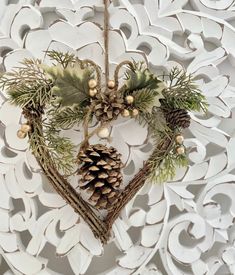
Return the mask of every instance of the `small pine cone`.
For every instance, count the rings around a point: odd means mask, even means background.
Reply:
[[[79,185],[81,189],[86,191],[89,194],[91,194],[89,200],[97,209],[105,209],[110,210],[113,204],[117,201],[120,194],[120,188],[122,181],[123,177],[121,171],[123,164],[121,160],[121,156],[114,147],[107,147],[101,144],[89,146],[85,151],[80,151],[78,158],[78,162],[80,165],[79,173],[80,177]]]
[[[124,101],[120,94],[118,94],[115,92],[111,92],[107,94],[97,94],[96,98],[94,99],[95,109],[95,115],[98,121],[105,122],[111,121],[116,119],[123,110],[124,108]]]
[[[190,116],[186,110],[182,109],[165,109],[163,110],[166,121],[169,126],[169,127],[174,128],[178,127],[181,128],[188,128],[190,125]]]
[[[32,107],[34,106],[26,106],[23,110],[22,114],[27,118],[35,118],[39,117],[44,114],[44,107],[42,106]]]

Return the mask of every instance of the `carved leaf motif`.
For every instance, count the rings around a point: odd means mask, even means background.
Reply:
[[[138,267],[144,262],[149,255],[151,251],[151,249],[140,246],[135,246],[137,247],[133,247],[129,248],[126,252],[126,255],[119,260],[119,264],[123,267],[125,267],[131,269]]]
[[[122,222],[114,229],[117,249],[111,244],[105,247],[104,257],[97,260],[105,274],[114,275],[135,273],[145,275],[173,274],[180,275],[184,273],[200,275],[208,273],[213,274],[234,274],[234,226],[230,226],[234,218],[233,195],[235,158],[234,125],[235,91],[234,82],[234,40],[235,35],[232,19],[234,15],[234,4],[232,0],[219,1],[201,0],[190,1],[186,0],[170,1],[171,0],[133,1],[111,1],[110,27],[121,31],[110,32],[110,62],[111,76],[116,64],[123,60],[147,61],[155,72],[168,71],[174,66],[184,66],[189,72],[194,72],[199,84],[210,103],[210,111],[206,118],[192,113],[192,125],[187,134],[185,143],[189,151],[190,168],[183,171],[178,171],[176,182],[147,187],[129,204],[120,217]],[[71,250],[67,249],[71,240],[62,242],[63,237],[81,223],[76,214],[53,195],[45,179],[26,149],[26,140],[18,140],[15,134],[22,120],[19,109],[9,105],[4,91],[0,95],[0,181],[1,185],[0,238],[1,254],[9,268],[3,275],[21,274],[25,273],[42,275],[61,274],[61,261],[66,267],[65,275],[97,273],[97,262],[92,260],[93,253],[100,254],[100,245],[83,239],[86,249],[79,241]],[[10,70],[26,57],[44,58],[46,49],[68,51],[83,59],[88,58],[93,60],[103,68],[103,40],[102,31],[99,27],[103,0],[75,1],[40,0],[42,1],[21,0],[17,1],[0,1],[0,67]],[[137,128],[134,122],[117,121],[113,129],[113,145],[118,146],[123,153],[125,162],[129,165],[126,174],[137,171],[150,151],[150,145],[146,144],[147,131]],[[159,232],[156,228],[158,224],[146,225],[145,216],[161,201],[165,201],[167,209],[165,213],[163,227]],[[39,253],[46,243],[53,244],[56,248],[60,246],[68,259],[69,263],[58,260],[54,266],[54,256],[52,252],[48,263]],[[28,234],[28,255],[24,255],[24,248],[18,244]],[[164,215],[159,209],[152,217],[154,222]],[[155,267],[148,262],[154,262],[157,257],[160,264]],[[135,216],[130,214],[133,208],[139,209]],[[117,254],[122,265],[114,262]],[[186,254],[189,264],[185,265],[185,258],[181,256]],[[45,234],[35,233],[38,227]],[[83,234],[90,236],[85,229],[81,227]],[[111,255],[112,261],[107,261],[106,255]],[[33,179],[27,169],[34,172]],[[161,234],[148,234],[152,230]],[[30,262],[30,266],[24,265],[24,261]],[[145,246],[153,245],[145,251]],[[124,252],[128,252],[121,261]],[[45,265],[50,265],[54,267],[50,269]],[[131,129],[131,134],[124,129]],[[75,139],[75,132],[70,135]],[[46,63],[50,64],[49,60],[45,59]],[[169,239],[171,249],[169,253]]]

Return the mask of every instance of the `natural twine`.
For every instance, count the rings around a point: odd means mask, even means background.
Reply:
[[[105,86],[107,87],[109,79],[109,12],[108,10],[109,0],[104,0],[104,46],[105,64]]]

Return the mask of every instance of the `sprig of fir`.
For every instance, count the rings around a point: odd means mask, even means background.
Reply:
[[[14,104],[23,108],[27,106],[34,108],[38,106],[43,106],[50,101],[51,97],[51,90],[53,86],[52,80],[47,77],[44,71],[41,66],[41,61],[36,59],[24,59],[21,66],[16,68],[10,72],[5,73],[4,75],[0,77],[0,88],[7,91],[9,98],[10,102]]]
[[[85,110],[80,108],[79,106],[69,106],[61,109],[59,108],[53,108],[50,110],[49,110],[47,114],[49,118],[51,124],[57,129],[69,129],[75,126],[75,125],[79,125],[83,120],[85,116]]]
[[[188,164],[188,159],[186,155],[187,154],[177,154],[176,152],[177,148],[177,144],[175,142],[175,134],[173,131],[170,136],[165,136],[163,140],[158,141],[155,145],[155,149],[152,154],[148,162],[151,168],[149,177],[152,182],[157,183],[162,183],[167,181],[168,180],[172,180],[175,176],[177,167],[186,167]],[[163,146],[160,145],[163,144]]]
[[[192,74],[188,74],[184,71],[179,69],[178,67],[174,67],[167,76],[167,74],[164,75],[164,80],[167,80],[169,86],[163,90],[163,94],[165,99],[161,100],[162,105],[166,108],[179,109],[184,109],[190,111],[206,111],[208,106],[205,97],[201,92],[195,82],[194,78]]]
[[[51,50],[46,52],[47,55],[51,60],[56,61],[56,64],[52,64],[55,66],[58,64],[60,64],[64,69],[68,67],[68,65],[73,63],[77,60],[76,59],[75,55],[68,52],[64,53],[65,52],[59,52],[55,50]]]
[[[57,129],[52,126],[54,125],[46,125],[44,124],[43,132],[43,136],[44,136],[47,148],[49,149],[50,155],[57,169],[63,173],[64,175],[68,175],[72,172],[75,161],[74,152],[75,154],[75,147],[74,145],[69,138],[60,136],[60,130]]]

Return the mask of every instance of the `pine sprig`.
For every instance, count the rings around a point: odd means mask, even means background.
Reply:
[[[155,104],[154,103],[156,102],[156,98],[159,94],[160,93],[156,90],[154,90],[147,88],[142,88],[142,89],[134,91],[132,94],[133,98],[134,96],[134,101],[133,106],[139,110],[141,112],[145,112],[152,109],[152,108]]]
[[[164,144],[164,142],[168,143],[166,149],[165,147],[161,148],[159,148],[159,139],[157,143],[155,140],[155,149],[151,156],[149,160],[149,164],[151,168],[150,170],[151,170],[149,177],[152,182],[161,183],[162,183],[168,180],[172,180],[175,176],[177,167],[186,167],[188,164],[188,160],[186,154],[184,154],[180,155],[176,153],[176,150],[177,146],[174,140],[175,135],[172,131],[171,135],[165,137],[162,141]]]
[[[174,131],[167,126],[164,116],[160,108],[154,108],[151,113],[142,112],[139,118],[140,124],[144,125],[148,125],[149,135],[152,140],[155,149],[152,154],[148,162],[150,166],[150,172],[149,177],[152,182],[157,183],[161,183],[165,182],[170,179],[171,181],[174,177],[176,172],[176,168],[179,167],[187,166],[188,163],[186,155],[178,155],[176,152],[176,145],[174,141],[175,136]],[[161,142],[167,144],[161,148]]]
[[[68,67],[68,65],[73,63],[77,60],[76,59],[75,55],[67,52],[66,53],[55,51],[57,50],[46,51],[47,57],[48,55],[51,60],[56,61],[57,64],[53,64],[55,65],[60,64],[64,69]]]
[[[50,123],[53,124],[56,129],[60,129],[58,128],[65,129],[69,129],[76,125],[78,125],[81,123],[85,116],[85,112],[79,108],[79,106],[70,107],[70,106],[62,109],[58,108],[55,108],[48,112],[48,116],[50,119]]]
[[[41,61],[32,59],[25,59],[22,63],[22,67],[16,67],[13,71],[5,73],[0,79],[0,88],[6,90],[9,95],[10,102],[23,108],[26,106],[34,107],[38,106],[42,106],[49,102],[51,98],[51,89],[53,85],[51,79],[48,79],[44,71],[41,67]]]
[[[34,123],[34,131],[31,132],[29,142],[31,151],[38,160],[46,166],[47,166],[52,159],[54,167],[65,176],[67,176],[71,174],[73,170],[73,165],[75,162],[75,157],[74,155],[75,151],[75,147],[69,138],[60,136],[60,131],[56,129],[51,125],[44,123],[40,121],[34,120],[33,125]],[[46,152],[49,152],[50,155],[46,156]]]
[[[75,153],[75,147],[68,137],[60,137],[60,131],[53,127],[53,125],[48,126],[48,124],[44,127],[44,136],[46,143],[47,148],[49,149],[52,160],[53,159],[55,167],[65,175],[67,175],[71,173],[75,162],[74,151]]]
[[[164,79],[168,80],[168,87],[162,91],[165,99],[161,100],[162,105],[166,108],[179,109],[184,109],[190,111],[206,111],[208,106],[205,97],[201,92],[195,82],[192,74],[188,74],[176,67],[171,70],[171,71],[168,75],[164,75]]]
[[[141,112],[138,118],[139,123],[145,127],[146,126],[148,126],[149,134],[153,141],[153,143],[157,144],[160,141],[158,140],[164,136],[168,137],[169,136],[172,134],[172,130],[167,126],[164,115],[161,109],[159,108],[153,108],[151,112]]]
[[[156,170],[156,168],[151,170],[153,171],[150,176],[150,177],[153,182],[160,183],[166,182],[168,180],[172,180],[175,176],[177,167],[186,167],[188,164],[188,160],[186,156],[185,155],[181,156],[177,155],[174,153],[169,153],[161,162],[160,166],[158,166]]]

